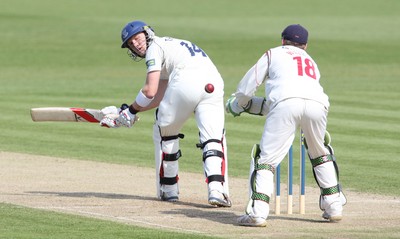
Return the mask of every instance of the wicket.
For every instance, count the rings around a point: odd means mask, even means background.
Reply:
[[[300,172],[299,195],[299,214],[305,214],[305,171],[306,151],[304,143],[304,135],[301,129],[300,131]],[[289,148],[288,157],[288,169],[287,190],[287,214],[293,214],[293,145]],[[280,166],[279,164],[275,171],[275,214],[280,216],[281,210],[281,202],[280,198],[281,194],[280,181]]]

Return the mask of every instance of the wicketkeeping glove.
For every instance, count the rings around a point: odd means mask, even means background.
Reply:
[[[265,104],[266,101],[264,97],[253,96],[252,98],[244,108],[244,111],[248,113],[253,115],[257,115],[262,116],[267,114],[268,113],[268,109]]]
[[[227,101],[225,109],[226,109],[226,112],[231,114],[235,117],[238,116],[246,110],[242,107],[238,105],[238,103],[237,99],[233,93]]]

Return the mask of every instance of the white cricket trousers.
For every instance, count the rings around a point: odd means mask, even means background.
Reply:
[[[200,133],[200,140],[203,142],[210,139],[220,139],[224,129],[224,120],[225,115],[224,106],[223,92],[224,84],[221,77],[213,75],[210,76],[205,73],[193,72],[189,71],[181,71],[173,76],[175,77],[170,80],[164,96],[159,106],[157,116],[156,123],[160,128],[162,136],[169,136],[178,134],[186,121],[194,114]],[[205,86],[208,82],[214,85],[214,92],[208,94],[205,90]]]
[[[279,165],[281,161],[285,158],[294,140],[296,132],[299,126],[302,130],[307,141],[308,153],[312,159],[320,156],[329,154],[323,143],[326,129],[328,110],[321,103],[311,100],[299,98],[290,98],[278,103],[267,115],[264,130],[260,144],[261,151],[259,163],[265,164],[269,164],[275,167]]]
[[[278,103],[267,115],[264,130],[260,144],[261,151],[260,155],[259,164],[268,164],[276,168],[286,156],[293,142],[298,126],[302,129],[307,142],[309,157],[316,158],[330,153],[324,146],[324,137],[326,129],[328,109],[318,102],[300,98],[291,98]],[[337,185],[336,173],[332,162],[314,168],[318,182],[321,187],[329,187]],[[271,196],[274,190],[273,177],[273,172],[266,170],[258,170],[256,174],[256,184],[257,192]],[[258,217],[267,218],[269,213],[269,204],[263,201],[257,200],[254,203],[251,214]]]
[[[156,163],[156,177],[162,169],[165,177],[174,177],[178,175],[179,165],[178,161],[168,162],[162,163],[162,155],[166,153],[176,153],[179,149],[179,139],[168,141],[161,141],[161,137],[171,136],[175,136],[179,134],[186,121],[194,114],[198,129],[200,142],[204,143],[211,139],[220,140],[224,139],[224,122],[225,118],[224,101],[224,84],[222,79],[219,75],[213,74],[208,74],[207,71],[201,72],[187,71],[180,71],[174,74],[174,78],[170,80],[164,96],[159,106],[156,117],[155,130],[154,135]],[[223,159],[216,156],[214,160],[205,160],[204,165],[204,170],[206,175],[225,175],[227,187],[227,157],[223,163]],[[209,143],[203,150],[215,149],[226,153],[226,146],[221,143]],[[211,83],[214,87],[214,91],[209,93],[204,90],[207,83]],[[197,160],[202,160],[202,153],[199,149],[199,156]],[[157,179],[157,186],[160,186]]]

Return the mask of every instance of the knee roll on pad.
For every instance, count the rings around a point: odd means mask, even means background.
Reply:
[[[331,142],[331,138],[330,134],[326,129],[324,137],[324,144],[327,149],[328,147],[328,149],[333,156],[333,149],[331,145],[330,146]],[[304,140],[304,145],[307,150],[308,148],[307,142],[305,137]]]

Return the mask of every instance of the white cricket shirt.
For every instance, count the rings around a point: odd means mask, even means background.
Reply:
[[[290,98],[301,98],[313,100],[319,102],[328,108],[329,104],[328,96],[324,93],[319,81],[320,79],[320,73],[317,65],[307,52],[297,47],[291,46],[280,46],[268,50],[246,74],[239,83],[236,94],[241,105],[245,105],[261,84],[265,82],[266,103],[271,110],[278,102]]]

